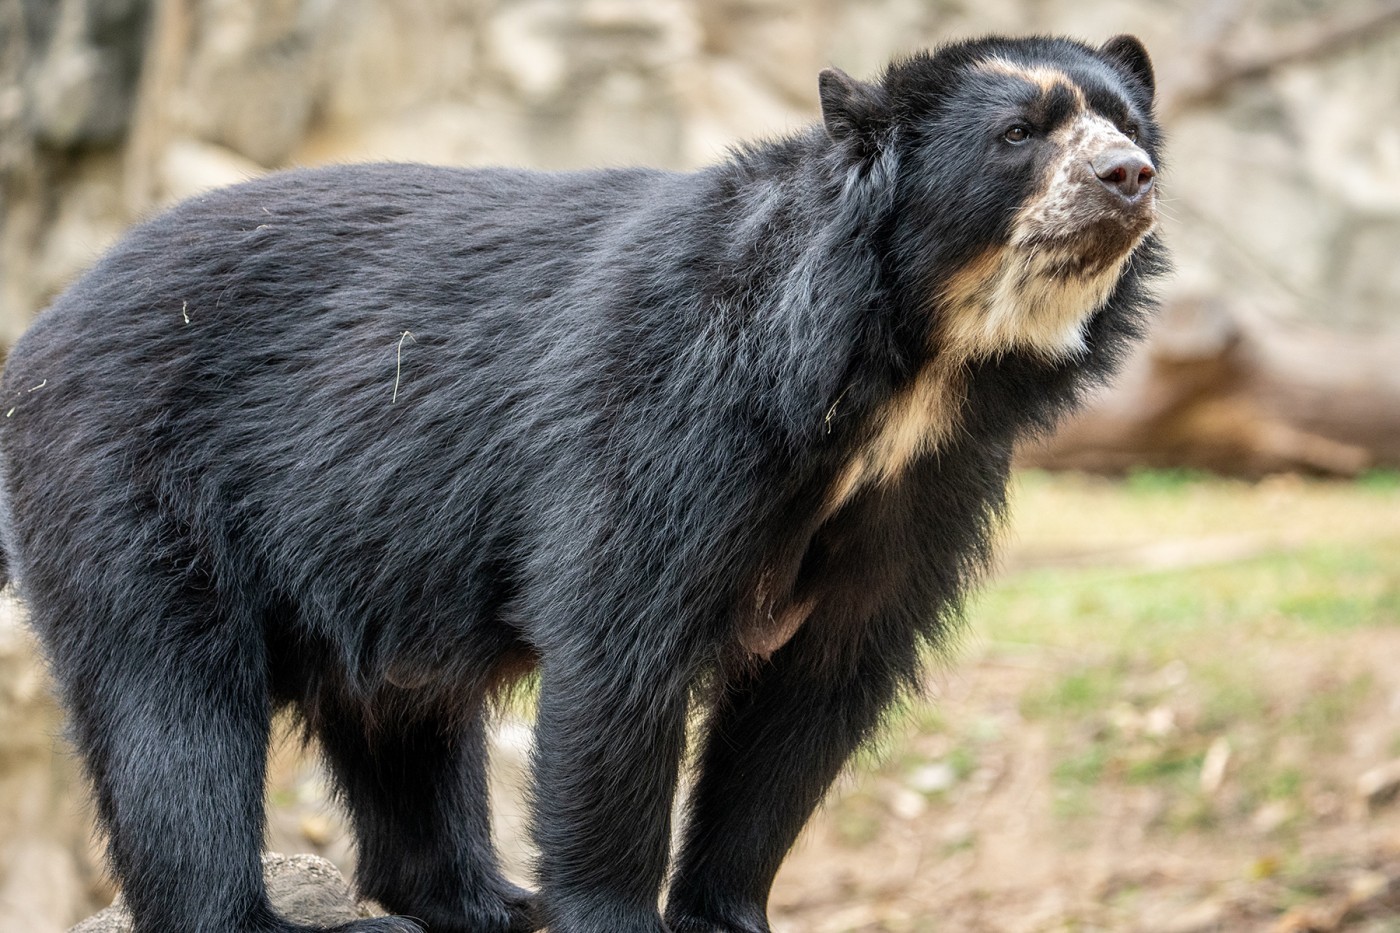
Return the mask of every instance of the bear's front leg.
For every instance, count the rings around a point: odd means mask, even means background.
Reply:
[[[658,899],[668,863],[671,809],[684,745],[689,679],[666,654],[625,644],[619,652],[545,660],[542,670],[534,759],[534,838],[540,850],[538,875],[545,923],[551,933],[663,933],[667,929],[658,912]]]
[[[915,632],[894,616],[862,620],[817,615],[765,664],[725,690],[711,715],[696,786],[690,798],[688,820],[665,915],[674,933],[769,933],[767,902],[775,874],[806,822],[853,751],[870,738],[900,687],[915,682],[919,665]],[[849,651],[834,653],[831,647],[849,639]]]

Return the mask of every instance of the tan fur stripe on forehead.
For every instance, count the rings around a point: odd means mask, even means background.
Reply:
[[[1074,95],[1077,105],[1082,109],[1087,108],[1087,101],[1081,88],[1063,70],[1045,65],[1024,65],[999,57],[991,57],[978,63],[977,69],[985,72],[1019,79],[1038,87],[1044,93],[1048,93],[1058,86],[1064,86]]]

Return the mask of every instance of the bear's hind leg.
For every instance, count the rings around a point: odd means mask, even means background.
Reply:
[[[264,824],[263,795],[270,713],[264,648],[257,628],[230,617],[206,588],[169,586],[168,580],[154,578],[131,587],[124,602],[91,594],[79,599],[68,589],[31,588],[28,601],[68,701],[73,739],[86,760],[116,877],[138,933],[307,933],[274,913],[266,897],[261,864]],[[408,933],[418,928],[386,918],[342,926],[343,933]]]
[[[533,896],[502,878],[491,836],[487,793],[485,719],[481,705],[464,720],[414,712],[397,719],[368,722],[350,706],[325,704],[316,710],[315,729],[351,818],[358,845],[357,885],[361,893],[378,901],[389,911],[422,920],[432,933],[528,933],[539,928]]]

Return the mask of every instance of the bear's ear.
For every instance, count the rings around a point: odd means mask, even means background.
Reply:
[[[1146,90],[1150,100],[1155,94],[1155,80],[1153,68],[1147,51],[1141,41],[1132,35],[1122,34],[1109,39],[1099,50],[1101,55],[1111,62],[1122,67],[1127,73],[1138,80]]]
[[[819,78],[819,92],[824,124],[828,133],[835,141],[854,144],[862,159],[878,151],[880,141],[889,120],[888,97],[882,88],[854,79],[840,69],[832,67],[821,71]]]

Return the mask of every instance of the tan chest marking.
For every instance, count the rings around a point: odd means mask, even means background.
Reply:
[[[933,450],[955,431],[963,396],[962,360],[940,355],[928,363],[911,384],[885,405],[877,415],[877,429],[838,477],[829,493],[824,518],[838,510],[864,486],[892,482],[918,457]]]

